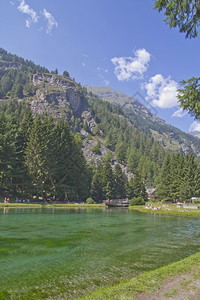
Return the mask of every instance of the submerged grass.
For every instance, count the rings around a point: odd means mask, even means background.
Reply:
[[[133,299],[135,294],[149,292],[154,292],[168,276],[174,276],[188,272],[194,265],[200,265],[200,253],[197,254],[185,259],[167,266],[158,269],[154,271],[149,271],[131,279],[128,279],[116,285],[98,289],[96,292],[91,293],[91,290],[96,288],[101,287],[105,284],[114,284],[111,276],[103,281],[99,280],[97,274],[97,279],[93,278],[94,283],[90,278],[81,277],[83,278],[81,280],[77,278],[77,282],[74,281],[73,274],[65,278],[63,269],[59,272],[55,264],[55,270],[52,272],[52,268],[49,269],[49,274],[44,270],[39,270],[37,274],[37,278],[29,277],[28,274],[24,274],[20,275],[23,279],[23,285],[21,285],[17,282],[11,287],[5,285],[3,289],[0,292],[0,299],[52,299],[73,299],[86,293],[88,294],[77,299],[100,299],[104,300],[108,299]],[[0,207],[16,207],[39,208],[43,207],[50,208],[91,208],[106,207],[101,204],[94,205],[80,204],[55,204],[53,205],[9,203],[10,204],[0,204]],[[129,208],[140,212],[165,214],[170,215],[193,216],[200,216],[200,210],[188,212],[168,211],[164,211],[158,210],[154,211],[148,210],[143,207],[131,207]],[[43,241],[43,245],[54,250],[53,248],[59,245],[60,247],[65,246],[66,242],[61,239],[51,240],[51,238],[45,238]],[[18,243],[12,238],[4,240],[2,258],[6,258],[7,254],[11,251],[11,246],[13,242],[15,245],[15,249],[17,252]],[[35,244],[35,240],[31,240],[28,249],[31,249],[31,243]],[[73,239],[79,238],[76,235],[71,237]],[[76,261],[77,265],[80,265],[80,261]],[[37,253],[34,253],[39,255],[40,248]],[[26,254],[30,257],[30,252]],[[199,277],[199,273],[195,276]],[[46,281],[42,280],[46,277]],[[53,274],[49,275],[51,271]],[[175,293],[175,291],[170,292]]]
[[[126,280],[114,286],[106,287],[100,289],[93,293],[91,293],[83,297],[79,297],[78,299],[84,299],[90,300],[88,299],[97,300],[106,300],[114,299],[118,300],[123,299],[134,299],[134,294],[138,294],[148,292],[152,293],[159,288],[164,280],[170,276],[175,276],[179,274],[183,274],[191,270],[192,267],[195,266],[200,265],[200,253],[191,256],[178,262],[173,263],[167,266],[162,267],[156,270],[146,272],[138,276],[128,280]]]

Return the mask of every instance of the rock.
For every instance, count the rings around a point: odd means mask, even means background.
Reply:
[[[20,64],[15,62],[3,61],[0,60],[0,69],[6,69],[4,70],[8,69],[13,68],[11,69],[16,69],[20,67]]]
[[[54,74],[35,74],[31,76],[31,81],[36,90],[35,96],[32,98],[31,104],[32,110],[34,114],[40,113],[41,114],[52,114],[66,119],[67,113],[71,108],[76,117],[80,117],[83,111],[87,109],[87,102],[85,98],[81,92],[79,85],[72,80],[68,77],[61,76]]]

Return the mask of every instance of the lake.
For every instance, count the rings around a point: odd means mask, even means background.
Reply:
[[[0,209],[0,268],[1,272],[0,291],[0,296],[10,296],[17,300],[20,295],[21,299],[38,299],[51,296],[51,299],[68,299],[83,295],[102,286],[116,283],[124,279],[132,277],[142,272],[154,269],[189,256],[200,251],[200,219],[159,215],[143,214],[131,211],[125,208],[103,209],[77,208],[73,209],[20,208]]]

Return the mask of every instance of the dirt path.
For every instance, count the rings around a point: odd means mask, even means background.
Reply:
[[[134,299],[141,300],[167,300],[171,299],[176,300],[200,300],[200,266],[194,268],[189,272],[185,274],[179,275],[175,277],[170,277],[165,280],[164,281],[161,286],[159,290],[155,291],[152,295],[152,293],[146,293],[142,294],[134,295]]]

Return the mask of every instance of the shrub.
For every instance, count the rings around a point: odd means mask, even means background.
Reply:
[[[98,143],[92,148],[92,152],[96,154],[100,154],[101,153],[100,148],[100,143],[98,140]]]
[[[144,205],[144,203],[145,203],[143,198],[141,197],[134,197],[130,200],[130,204],[129,202],[130,206],[139,205]]]
[[[196,204],[200,204],[200,200],[195,200],[194,203]]]
[[[95,202],[90,196],[86,201],[87,204],[95,204]]]
[[[151,199],[150,202],[152,203],[156,203],[160,201],[157,199]]]

